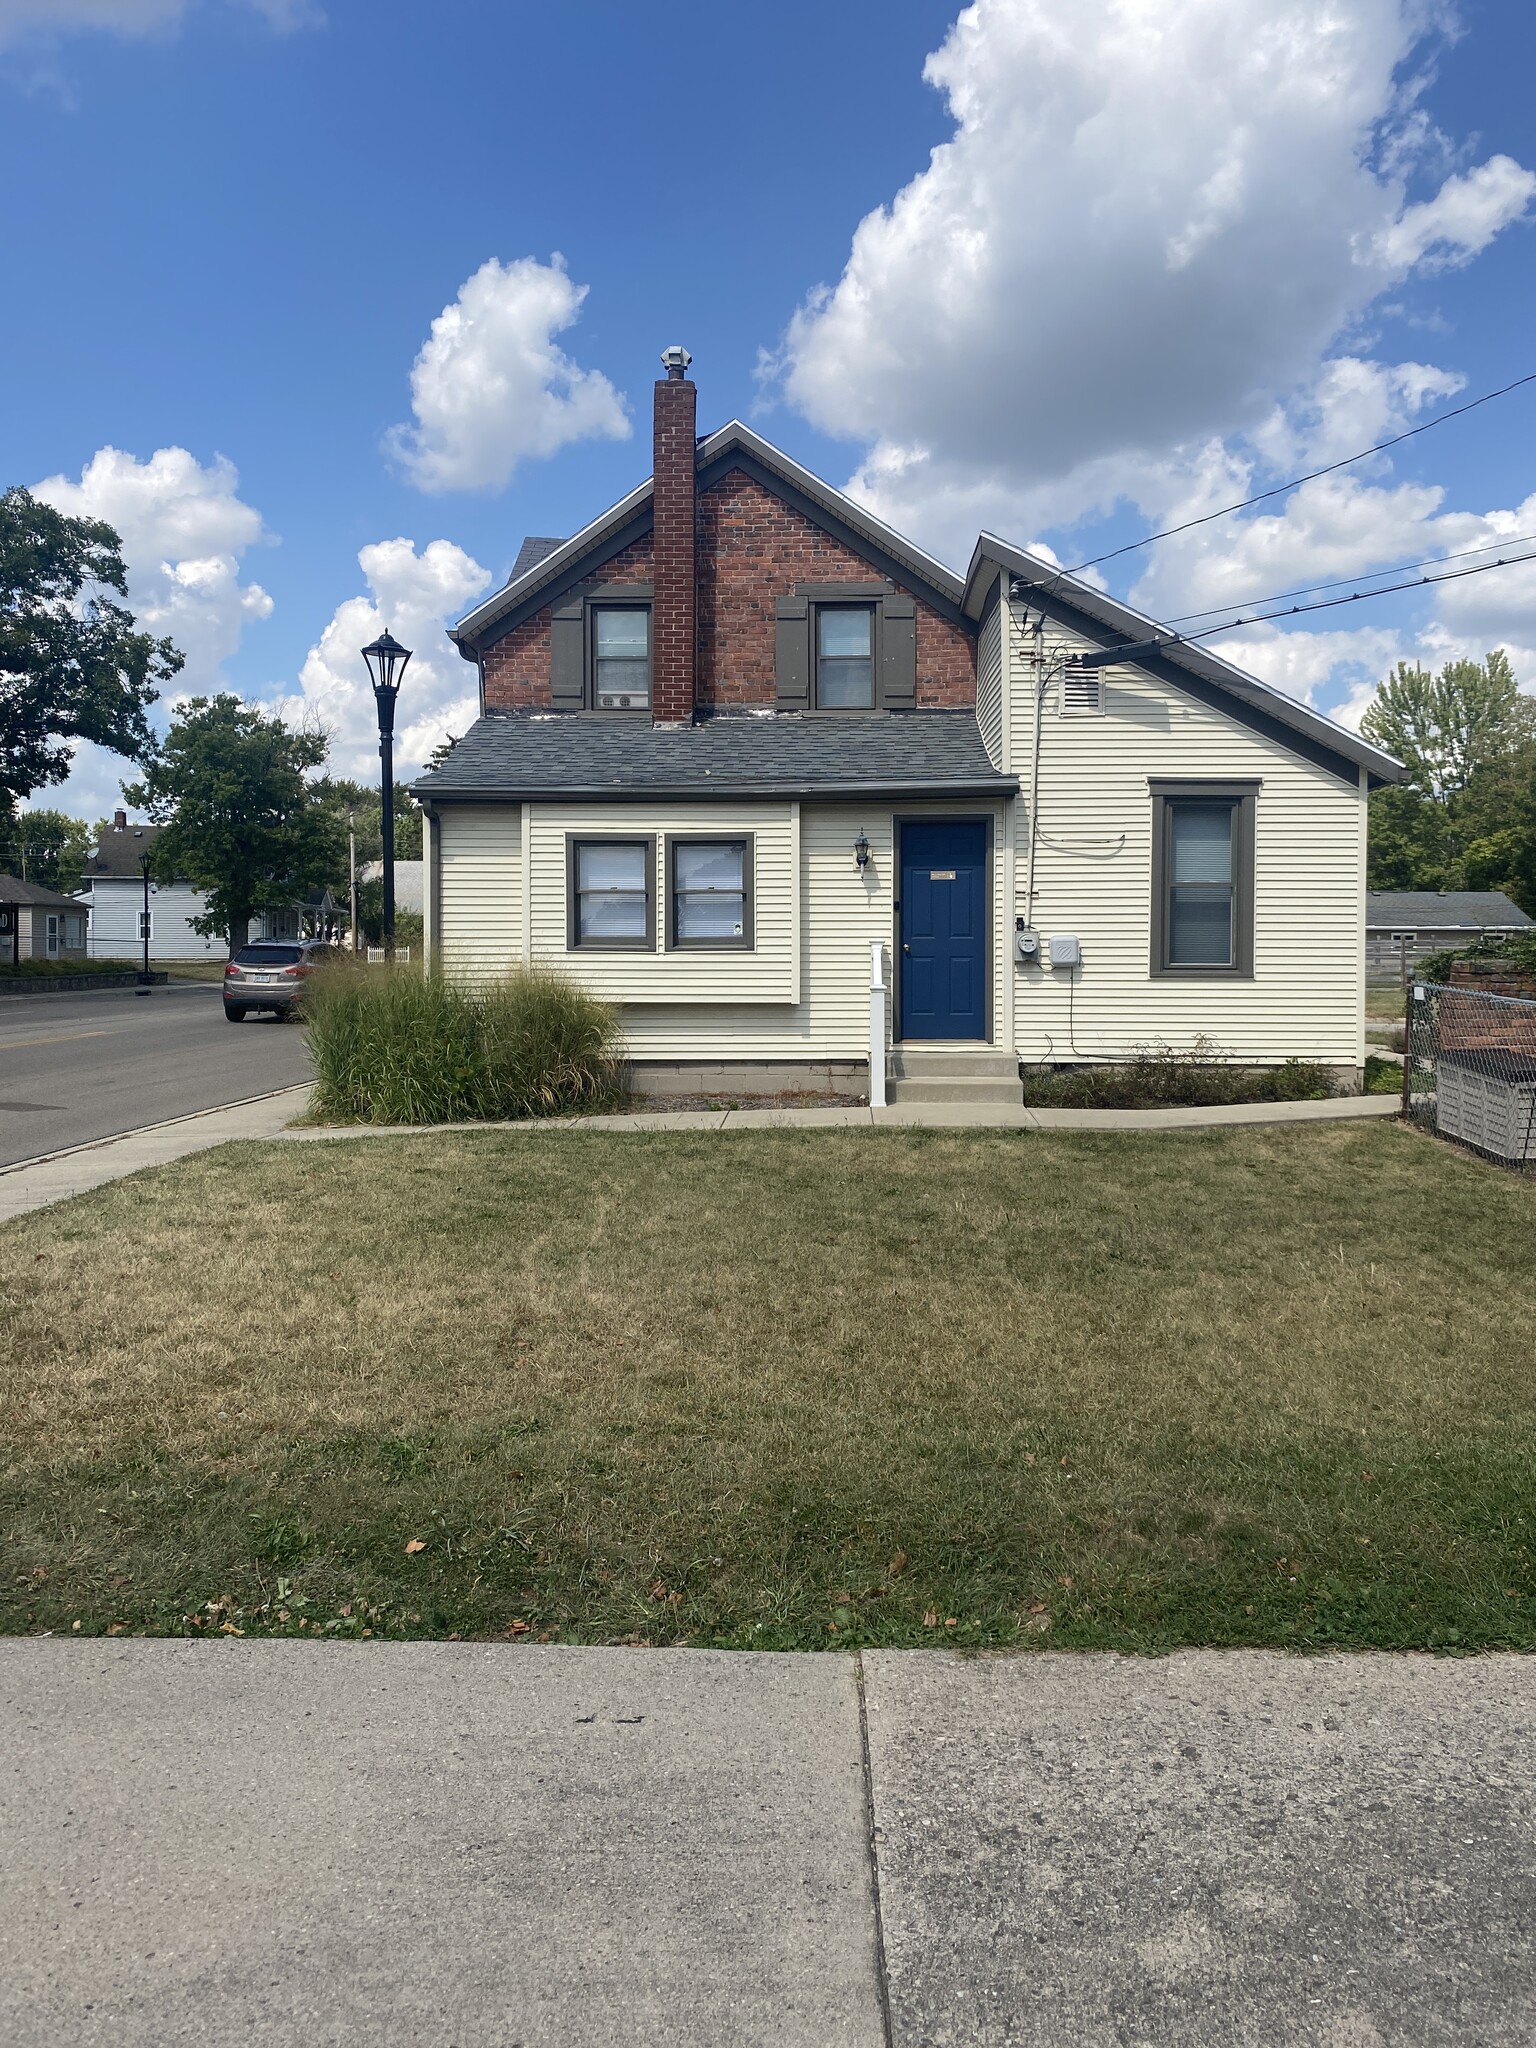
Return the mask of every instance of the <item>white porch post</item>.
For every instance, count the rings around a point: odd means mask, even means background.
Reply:
[[[871,1107],[886,1107],[886,1016],[882,942],[875,940],[870,943],[870,1004],[869,1027],[870,1083],[869,1094]]]

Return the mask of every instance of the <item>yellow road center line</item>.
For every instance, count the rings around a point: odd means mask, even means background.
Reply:
[[[42,1045],[114,1034],[125,1027],[105,1027],[96,1029],[51,1034],[26,1038],[10,1038],[0,1032],[0,1048],[11,1048]]]

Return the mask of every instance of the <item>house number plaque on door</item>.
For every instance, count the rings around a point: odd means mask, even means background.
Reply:
[[[953,882],[956,878],[956,869],[930,871],[930,881],[935,882]]]

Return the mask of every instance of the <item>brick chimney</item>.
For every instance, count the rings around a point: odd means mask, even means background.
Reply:
[[[685,376],[692,357],[679,345],[663,352],[667,375],[654,386],[654,593],[652,627],[653,723],[660,724],[692,723],[695,706],[696,624],[695,459],[696,435],[696,386]]]
[[[127,830],[127,818],[125,810],[119,809],[114,812],[113,821],[114,828],[118,830]]]

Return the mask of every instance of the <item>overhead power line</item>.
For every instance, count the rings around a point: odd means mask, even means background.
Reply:
[[[1181,625],[1197,619],[1213,617],[1234,609],[1279,603],[1284,599],[1310,595],[1316,592],[1341,588],[1361,581],[1359,577],[1348,577],[1294,588],[1283,592],[1231,602],[1189,614],[1172,616],[1163,622],[1168,625]],[[1511,548],[1536,544],[1536,534],[1513,537],[1476,548],[1461,550],[1374,572],[1377,577],[1400,576],[1416,569],[1432,568],[1444,563],[1467,559],[1473,556],[1493,553],[1496,548]],[[1360,589],[1356,594],[1363,598],[1374,593]]]
[[[1220,625],[1199,629],[1193,633],[1172,635],[1166,644],[1182,641],[1194,641],[1243,626],[1342,606],[1403,590],[1457,580],[1524,563],[1536,562],[1536,550],[1528,554],[1505,558],[1435,575],[1426,575],[1368,590],[1357,591],[1347,596],[1290,606],[1278,611],[1262,612],[1229,620]]]
[[[1090,568],[1266,501],[1405,442],[1536,381],[1536,371],[1530,372],[1499,388],[1352,455],[1237,502],[1128,543],[1077,565],[1066,573],[1075,575]]]

